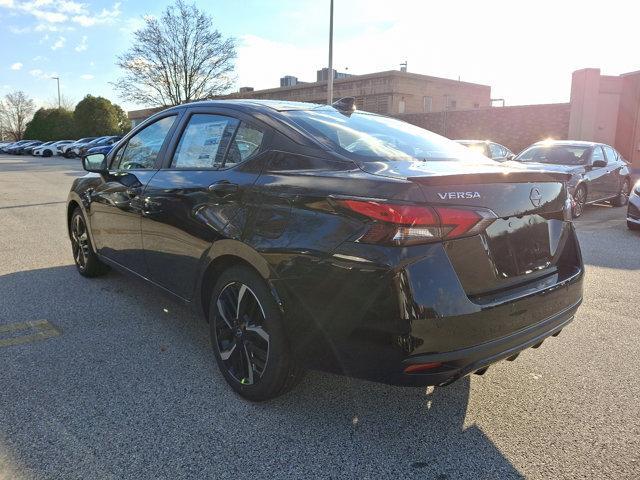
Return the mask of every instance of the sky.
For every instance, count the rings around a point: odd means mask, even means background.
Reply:
[[[635,0],[582,1],[564,0],[512,1],[350,0],[334,0],[334,69],[359,74],[399,68],[401,62],[408,61],[408,71],[491,85],[493,98],[505,98],[507,105],[564,102],[569,100],[572,70],[590,67],[600,68],[603,74],[615,75],[640,69],[638,26],[640,18],[640,3]],[[75,103],[87,94],[102,95],[128,109],[145,107],[121,101],[110,84],[121,74],[114,61],[131,46],[134,31],[143,26],[145,16],[160,16],[170,0],[99,0],[82,2],[73,0],[0,0],[0,95],[22,89],[41,106],[56,103],[57,96],[55,76],[60,77],[62,95]],[[329,0],[195,0],[198,6],[213,16],[216,27],[224,36],[235,38],[237,43],[235,87],[251,86],[257,89],[276,87],[282,75],[296,75],[300,80],[314,81],[316,70],[328,64]]]

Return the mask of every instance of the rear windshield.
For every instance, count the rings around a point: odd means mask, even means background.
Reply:
[[[357,112],[347,115],[329,107],[324,107],[312,110],[294,111],[284,112],[295,123],[322,142],[348,155],[363,161],[398,161],[417,160],[421,161],[440,160],[463,160],[472,161],[480,159],[488,160],[471,150],[443,137],[413,125],[393,119],[372,114]]]
[[[587,163],[589,156],[590,146],[568,145],[551,145],[533,146],[520,153],[514,160],[524,162],[531,162],[562,165],[581,165]]]

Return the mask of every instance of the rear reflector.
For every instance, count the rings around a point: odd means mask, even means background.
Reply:
[[[419,373],[435,369],[441,367],[443,363],[437,362],[430,362],[432,363],[417,364],[408,366],[404,369],[404,373],[410,374],[411,373]]]
[[[337,204],[351,211],[369,218],[374,221],[369,227],[368,231],[359,238],[358,242],[367,243],[406,245],[445,240],[478,234],[482,231],[498,217],[490,210],[479,208],[455,207],[431,207],[427,206],[395,204],[372,200],[350,200],[336,200]]]

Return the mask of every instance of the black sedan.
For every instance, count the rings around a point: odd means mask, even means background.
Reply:
[[[456,142],[480,153],[483,155],[496,161],[502,162],[514,159],[516,157],[511,150],[500,144],[487,140],[455,140]]]
[[[617,151],[609,145],[591,142],[579,141],[543,141],[535,144],[522,151],[514,160],[524,164],[529,168],[537,170],[543,169],[570,174],[569,190],[574,200],[574,217],[580,217],[584,211],[585,205],[594,203],[607,201],[614,206],[623,206],[627,204],[631,186],[630,172],[628,164]]]
[[[514,360],[523,349],[539,346],[547,337],[558,334],[572,319],[582,300],[583,264],[571,217],[571,205],[564,184],[569,174],[507,168],[449,140],[398,120],[354,110],[354,99],[343,99],[332,106],[268,101],[208,101],[174,107],[154,115],[123,138],[108,155],[94,154],[82,159],[89,174],[74,181],[68,198],[67,219],[73,254],[79,274],[92,278],[114,267],[155,285],[176,299],[195,306],[209,322],[214,356],[226,381],[242,396],[256,401],[275,397],[293,386],[307,367],[400,385],[445,385],[471,373],[483,373],[490,364],[503,359]]]
[[[640,230],[640,181],[638,181],[632,191],[629,198],[629,203],[627,213],[627,225],[630,230]]]

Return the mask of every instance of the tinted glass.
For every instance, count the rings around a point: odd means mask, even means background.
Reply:
[[[238,121],[230,117],[207,114],[193,114],[186,128],[183,133],[173,159],[172,168],[213,168],[221,165],[224,154],[230,138],[237,127]]]
[[[264,132],[256,128],[243,123],[241,123],[234,138],[234,140],[230,146],[224,165],[230,167],[243,162],[255,154],[259,149],[262,143],[264,135]]]
[[[149,169],[154,168],[158,155],[168,133],[176,119],[176,116],[169,116],[158,120],[147,126],[128,140],[127,144],[118,151],[112,168],[123,170],[136,169]]]
[[[488,146],[490,146],[491,158],[497,158],[505,156],[503,150],[499,145],[492,143]]]
[[[543,145],[533,146],[520,153],[516,158],[517,161],[526,162],[532,162],[565,165],[581,165],[587,162],[590,149],[590,146],[568,145],[552,145]]]
[[[606,162],[602,149],[600,146],[596,146],[598,147],[595,147],[591,156],[591,161],[592,163],[597,160],[601,160]]]
[[[605,154],[607,158],[608,162],[613,162],[617,161],[617,154],[615,150],[612,147],[608,146],[604,146]]]
[[[371,114],[357,112],[347,116],[330,107],[323,107],[312,110],[284,112],[298,125],[330,148],[336,148],[344,154],[362,161],[439,160],[461,159],[471,161],[486,159],[469,149],[457,143],[419,127],[397,120]]]

